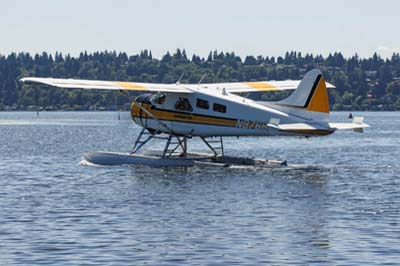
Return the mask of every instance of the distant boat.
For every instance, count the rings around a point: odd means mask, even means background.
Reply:
[[[353,117],[352,113],[349,113],[348,118],[349,119],[353,119]]]

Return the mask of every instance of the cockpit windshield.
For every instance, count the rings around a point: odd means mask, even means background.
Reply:
[[[163,105],[165,101],[166,97],[166,95],[162,93],[158,93],[154,95],[151,100],[152,102],[159,105]]]

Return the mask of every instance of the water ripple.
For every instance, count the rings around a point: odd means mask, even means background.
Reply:
[[[122,113],[123,121],[117,121],[115,113],[70,112],[42,113],[37,117],[32,113],[0,113],[0,233],[0,265],[180,265],[308,265],[397,265],[400,260],[400,232],[399,228],[400,208],[400,169],[398,160],[400,153],[400,125],[392,123],[400,119],[400,113],[364,113],[366,121],[373,126],[363,134],[340,132],[328,137],[316,139],[257,138],[227,139],[225,144],[228,154],[255,157],[269,157],[289,160],[288,168],[266,168],[240,167],[224,169],[191,168],[157,169],[146,167],[96,167],[79,165],[82,153],[93,150],[128,151],[139,129],[130,122],[128,113]],[[333,113],[335,121],[346,121],[346,113]],[[191,148],[201,150],[201,143],[193,142]]]

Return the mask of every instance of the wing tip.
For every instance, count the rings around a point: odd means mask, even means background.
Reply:
[[[25,77],[18,80],[20,81],[18,82],[29,85],[30,84],[37,84],[37,80],[36,82],[35,78],[29,77]]]

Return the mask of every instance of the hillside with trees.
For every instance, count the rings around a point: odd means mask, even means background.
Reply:
[[[42,77],[71,78],[146,82],[169,83],[175,83],[184,72],[181,83],[198,83],[202,76],[208,73],[202,82],[224,82],[299,79],[310,69],[317,68],[322,71],[327,81],[335,85],[336,89],[329,90],[331,110],[400,110],[400,57],[398,53],[387,59],[383,59],[376,54],[369,58],[360,58],[356,55],[346,59],[340,52],[325,56],[308,54],[304,55],[299,52],[288,52],[283,56],[276,57],[252,56],[241,58],[234,53],[212,52],[205,58],[195,55],[189,58],[184,50],[177,49],[173,54],[167,53],[160,59],[154,58],[151,52],[146,50],[137,55],[128,55],[122,52],[99,52],[91,53],[83,52],[77,57],[57,53],[53,55],[46,53],[31,55],[27,53],[0,55],[0,111],[7,110],[34,110],[38,105],[40,109],[53,110],[111,110],[116,108],[116,102],[123,109],[129,108],[129,100],[125,97],[114,92],[102,92],[52,89],[40,87],[24,86],[17,81],[22,77],[31,76]],[[252,93],[249,97],[266,100],[275,100],[283,96],[279,94]]]

